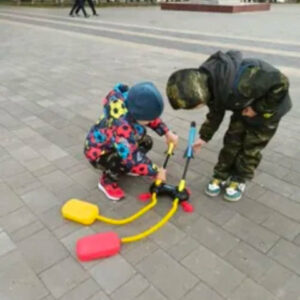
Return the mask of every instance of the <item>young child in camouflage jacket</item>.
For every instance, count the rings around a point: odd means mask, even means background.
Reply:
[[[221,123],[227,110],[233,111],[230,124],[224,138],[224,146],[220,152],[218,161],[214,169],[213,177],[206,189],[206,193],[213,197],[219,195],[222,187],[226,187],[224,198],[229,201],[239,201],[245,188],[245,181],[253,178],[255,170],[259,164],[262,157],[261,151],[269,142],[274,135],[281,119],[291,108],[292,104],[288,93],[289,83],[287,77],[274,67],[260,59],[243,59],[241,53],[237,51],[230,51],[226,53],[219,51],[211,56],[197,69],[185,69],[177,71],[170,76],[167,85],[167,93],[170,103],[174,109],[191,109],[202,106],[207,105],[209,110],[206,120],[202,125],[199,132],[200,138],[194,143],[194,150],[199,151],[203,145],[211,139]]]
[[[103,100],[103,115],[95,125],[90,129],[85,142],[84,152],[86,157],[95,168],[100,168],[104,170],[98,184],[99,189],[103,191],[108,198],[112,200],[119,200],[125,197],[124,191],[117,184],[120,175],[128,173],[137,176],[153,176],[165,181],[165,170],[157,167],[145,154],[152,148],[152,141],[151,136],[147,135],[145,126],[148,126],[161,136],[165,135],[167,144],[171,142],[177,144],[178,139],[159,118],[163,111],[163,100],[161,95],[155,86],[149,82],[142,82],[130,88],[123,84],[118,84],[108,94]]]

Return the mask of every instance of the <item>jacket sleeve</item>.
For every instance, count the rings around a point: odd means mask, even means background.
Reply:
[[[222,110],[218,111],[210,107],[208,113],[206,117],[206,120],[202,125],[199,132],[200,138],[207,142],[212,138],[214,134],[218,129],[220,125],[223,120],[225,114],[225,110]]]
[[[154,120],[147,125],[150,128],[155,131],[158,135],[162,136],[168,132],[169,130],[169,129],[165,123],[159,118],[158,118]]]
[[[254,100],[253,104],[251,105],[256,112],[262,115],[266,114],[270,116],[275,113],[276,113],[280,105],[288,91],[289,87],[289,83],[288,78],[277,69],[271,70],[265,70],[259,67],[254,67],[247,71],[243,79],[240,81],[238,89],[239,89],[240,93],[250,99],[253,98]]]
[[[283,99],[288,91],[289,86],[289,82],[286,76],[281,73],[279,73],[276,77],[273,84],[271,86],[267,92],[265,96],[257,100],[254,107],[254,110],[260,114],[265,114],[266,116],[270,116],[274,114],[277,110]]]

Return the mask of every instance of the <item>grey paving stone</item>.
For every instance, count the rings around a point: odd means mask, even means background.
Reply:
[[[70,186],[67,187],[54,193],[60,202],[63,204],[70,199],[74,198],[79,199],[86,201],[85,199],[89,196],[90,192],[91,191],[86,189],[80,185],[75,183]]]
[[[25,262],[23,258],[17,251],[13,251],[4,256],[0,256],[0,293],[1,299],[18,300],[39,300],[44,297],[48,295],[48,291],[40,281],[31,269]]]
[[[290,172],[289,168],[284,167],[277,164],[275,164],[266,160],[262,160],[261,165],[260,163],[259,169],[263,171],[280,179],[286,179],[286,177]]]
[[[26,145],[28,145],[36,151],[40,153],[40,149],[43,148],[49,147],[53,144],[46,138],[45,138],[44,134],[41,134],[35,130],[33,131],[37,134],[31,137],[25,138],[23,140]]]
[[[57,205],[58,205],[58,201],[56,197],[48,190],[42,187],[35,190],[31,191],[27,193],[22,196],[23,201],[36,213],[39,214],[44,212]]]
[[[292,201],[285,197],[280,195],[277,193],[270,191],[269,191],[257,199],[260,202],[267,206],[272,208],[277,211],[294,220],[299,222],[300,220],[300,208],[299,204]]]
[[[272,294],[256,283],[250,279],[246,279],[239,287],[228,299],[233,300],[241,300],[239,299],[248,300],[276,300],[276,299]]]
[[[90,165],[88,165],[86,161],[79,161],[79,158],[74,158],[77,160],[77,164],[74,165],[70,167],[68,167],[63,170],[66,175],[71,177],[73,175],[81,171],[87,170],[87,168],[92,171],[92,169]],[[97,176],[100,173],[100,172],[97,174]],[[95,172],[97,173],[97,171]],[[81,157],[80,158],[81,160]]]
[[[40,114],[44,109],[40,106],[32,101],[26,100],[21,102],[20,101],[20,105],[26,110],[34,114]]]
[[[72,257],[68,257],[40,274],[40,277],[45,285],[51,292],[55,298],[59,298],[78,285],[89,278],[88,274],[76,263]]]
[[[300,224],[293,221],[277,213],[273,213],[273,214],[269,216],[269,217],[262,225],[266,227],[275,233],[291,241],[300,233]]]
[[[41,220],[46,227],[50,230],[52,231],[56,229],[65,224],[69,224],[71,222],[70,221],[63,218],[61,211],[62,205],[57,205],[53,207],[41,214]]]
[[[226,260],[234,266],[243,273],[248,275],[251,278],[257,282],[268,270],[273,268],[277,264],[272,260],[266,256],[259,252],[253,248],[242,242],[234,248],[226,257]]]
[[[255,200],[263,195],[266,191],[266,189],[262,186],[253,182],[250,182],[247,186],[245,190],[245,196],[246,196],[254,200]]]
[[[291,198],[291,200],[300,204],[299,194],[300,192],[300,188],[297,186],[293,185],[292,188],[292,192],[289,197],[290,200]]]
[[[54,229],[53,232],[57,238],[61,239],[81,228],[82,228],[82,225],[78,223],[75,223],[70,221],[66,221],[62,226],[58,226],[60,227]]]
[[[102,291],[99,292],[90,298],[89,300],[108,300],[112,299],[110,298]]]
[[[260,278],[259,283],[274,295],[279,298],[286,293],[283,293],[284,288],[289,281],[290,281],[293,276],[294,273],[285,268],[279,264],[274,264],[273,266],[266,271],[264,275]]]
[[[50,164],[46,159],[42,157],[39,157],[29,161],[22,161],[21,164],[30,171],[32,172],[37,171],[39,170],[50,166]]]
[[[88,300],[92,298],[100,289],[99,285],[92,279],[91,278],[81,283],[69,292],[59,299],[62,300]]]
[[[280,195],[287,197],[291,195],[292,193],[292,185],[282,180],[280,180],[270,175],[265,173],[262,173],[256,177],[255,178],[254,180],[255,182],[260,184],[277,193]]]
[[[31,139],[37,136],[39,136],[37,132],[29,127],[28,126],[24,126],[21,128],[13,131],[13,133],[21,139],[23,140],[26,139]]]
[[[214,254],[214,253],[201,246],[199,246],[196,250],[182,260],[182,264],[199,277],[203,281],[224,297],[228,297],[232,291],[238,287],[241,283],[245,277],[245,275],[236,269],[227,262]]]
[[[73,181],[66,176],[62,171],[58,170],[51,173],[44,175],[39,178],[44,185],[46,185],[51,191],[55,191],[57,192],[70,186],[73,184]]]
[[[179,260],[181,260],[190,253],[194,250],[199,246],[199,243],[194,239],[188,236],[187,236],[172,247],[169,250],[168,248],[168,252],[174,259]]]
[[[228,221],[235,216],[236,212],[234,209],[229,206],[226,206],[226,203],[221,202],[220,199],[213,199],[203,194],[203,190],[202,190],[198,197],[194,200],[193,204],[194,204],[196,212],[197,212],[204,217],[219,225],[223,225],[224,224]]]
[[[288,280],[285,286],[281,288],[278,294],[278,298],[281,299],[295,300],[299,300],[300,296],[300,277],[295,275],[289,280]]]
[[[162,230],[157,231],[154,235],[151,236],[152,240],[156,243],[162,248],[164,249],[168,249],[175,245],[175,244],[179,242],[185,237],[185,233],[171,223],[170,222],[166,224],[165,224]]]
[[[294,243],[299,246],[300,246],[300,234],[294,239]]]
[[[47,127],[48,125],[48,124],[36,116],[32,116],[28,117],[22,118],[22,121],[32,128],[35,129],[44,128],[42,127]]]
[[[0,162],[6,161],[10,159],[11,158],[9,154],[6,149],[5,149],[2,147],[0,147]]]
[[[11,176],[21,173],[25,171],[24,167],[18,162],[15,160],[9,159],[11,160],[9,160],[2,162],[1,161],[0,176],[1,179]]]
[[[239,239],[238,239],[227,232],[220,227],[214,224],[203,217],[201,217],[191,226],[191,230],[189,232],[192,236],[194,238],[204,246],[210,249],[217,254],[221,256],[224,256],[233,248],[239,243]]]
[[[285,240],[282,239],[269,251],[268,256],[274,259],[283,265],[299,274],[300,274],[300,248],[293,244]]]
[[[46,108],[50,107],[55,104],[51,101],[47,99],[43,99],[45,100],[41,100],[37,102],[38,104],[39,105],[45,108]]]
[[[58,128],[62,128],[68,124],[68,121],[62,118],[56,113],[55,113],[49,109],[50,110],[45,110],[40,114],[39,115],[40,118],[54,127],[60,129]]]
[[[39,273],[65,258],[69,255],[68,251],[67,251],[55,237],[55,236],[46,229],[44,229],[21,241],[17,243],[18,247],[35,272]]]
[[[295,185],[299,185],[300,181],[300,173],[295,171],[291,171],[291,169],[288,174],[284,177],[285,181],[290,182],[290,183]]]
[[[47,296],[48,297],[41,299],[44,300],[55,300],[55,298],[51,295]]]
[[[279,236],[260,226],[237,214],[236,216],[226,223],[224,226],[225,229],[239,237],[242,240],[250,244],[255,248],[263,252],[267,252],[276,242],[279,238]]]
[[[32,171],[33,175],[37,177],[37,178],[41,178],[40,177],[54,172],[58,170],[57,169],[53,164],[49,164],[49,165],[44,166],[46,167],[39,168],[36,170]]]
[[[19,197],[5,184],[0,183],[0,191],[2,201],[1,199],[0,203],[0,217],[4,216],[22,207],[24,205],[23,204]]]
[[[190,289],[198,282],[198,279],[162,250],[159,249],[149,256],[137,265],[137,269],[162,293],[168,298],[175,299],[179,299]]]
[[[71,178],[76,182],[81,185],[85,188],[88,189],[92,189],[97,185],[99,177],[93,170],[89,169],[85,169],[71,175]]]
[[[153,287],[149,287],[145,292],[141,294],[137,297],[134,299],[139,300],[166,300],[167,298],[163,296],[160,292]]]
[[[149,255],[153,253],[158,247],[154,242],[149,239],[146,239],[142,240],[138,243],[130,243],[122,247],[122,252],[121,254],[130,264],[135,265],[142,261],[143,260]]]
[[[77,259],[76,250],[76,244],[79,239],[85,236],[87,236],[96,233],[89,227],[84,227],[80,226],[82,227],[77,228],[77,230],[73,231],[69,234],[65,235],[61,240],[61,241],[68,250],[73,257]],[[79,262],[84,269],[89,270],[91,269],[100,263],[101,263],[101,260],[92,260],[94,261],[84,262]]]
[[[102,261],[101,263],[92,268],[90,272],[92,276],[98,283],[103,289],[106,293],[110,294],[113,292],[126,282],[133,277],[136,272],[131,265],[126,262],[126,260],[119,255],[118,255]]]
[[[258,224],[259,224],[265,221],[274,211],[268,207],[265,206],[258,202],[247,197],[243,197],[242,201],[237,202],[234,206],[230,205],[232,203],[228,203],[229,207],[235,210],[248,219]]]
[[[139,274],[138,274],[133,277],[126,283],[118,289],[118,290],[111,294],[111,298],[115,300],[123,299],[124,300],[133,300],[147,289],[149,285],[149,282]]]
[[[0,125],[2,125],[6,128],[11,130],[16,129],[18,129],[20,126],[20,122],[19,122],[11,115],[5,111],[1,109],[0,112]]]
[[[36,220],[36,216],[34,216],[32,212],[26,207],[20,207],[22,208],[16,210],[13,212],[2,217],[0,217],[0,225],[9,233],[10,233],[19,229],[20,229]]]
[[[19,174],[5,178],[4,180],[11,188],[13,190],[19,195],[22,195],[32,190],[40,187],[41,186],[41,182],[29,172],[24,172]]]
[[[63,128],[62,131],[69,136],[76,138],[77,140],[81,142],[85,140],[87,132],[79,127],[73,124],[71,125],[69,125]]]
[[[25,146],[24,142],[19,138],[10,132],[14,130],[9,129],[6,131],[2,131],[2,133],[3,137],[1,138],[0,145],[4,147],[7,151],[13,151],[24,146]]]
[[[44,228],[43,224],[39,221],[37,220],[15,231],[10,234],[11,238],[16,242],[18,242],[27,238],[33,234],[43,229]]]
[[[76,145],[77,147],[78,143],[79,142],[83,143],[82,142],[71,136],[66,135],[61,129],[54,129],[54,130],[46,134],[45,135],[46,138],[51,142],[57,146],[62,149],[66,149],[67,148]],[[84,140],[84,139],[85,138],[81,139]]]
[[[197,300],[201,299],[214,300],[220,300],[225,299],[219,295],[213,290],[209,287],[203,283],[200,282],[195,288],[186,295],[184,297],[185,300]]]
[[[64,157],[53,161],[52,163],[56,165],[59,169],[63,170],[63,171],[78,164],[78,160],[76,159],[72,156],[69,155]]]
[[[2,256],[8,253],[16,248],[16,246],[12,240],[10,238],[5,232],[0,232],[0,243],[1,247],[0,248],[0,256]]]
[[[40,148],[39,151],[47,160],[51,162],[52,161],[59,159],[65,156],[67,156],[67,152],[66,152],[59,147],[53,144],[51,144],[51,145],[44,148]]]
[[[35,159],[39,157],[39,153],[38,153],[31,148],[32,147],[27,146],[23,146],[23,147],[10,151],[11,156],[15,159],[20,162],[25,161],[29,161]]]
[[[91,235],[95,233],[90,227],[83,227],[75,231],[61,239],[61,241],[73,256],[75,256],[75,248],[77,240],[85,236]]]

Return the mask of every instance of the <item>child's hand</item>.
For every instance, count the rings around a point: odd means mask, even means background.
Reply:
[[[168,146],[171,142],[172,144],[173,142],[174,146],[175,149],[178,144],[179,137],[171,131],[168,131],[165,136],[166,138],[166,142]]]
[[[161,180],[163,182],[167,181],[166,180],[166,173],[167,173],[166,169],[162,168],[159,168],[156,179]]]
[[[258,114],[253,110],[254,109],[250,106],[247,107],[242,110],[242,116],[245,116],[251,118],[255,117]]]
[[[193,145],[193,149],[195,153],[199,153],[202,147],[203,146],[207,143],[206,142],[200,138],[198,140],[197,139]]]

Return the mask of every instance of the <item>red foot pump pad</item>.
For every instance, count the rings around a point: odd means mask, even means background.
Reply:
[[[76,246],[76,250],[77,256],[80,261],[88,261],[108,257],[119,253],[121,245],[121,241],[118,235],[114,232],[106,232],[104,233],[100,233],[84,237],[78,240]]]

